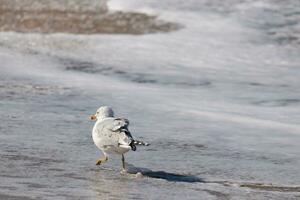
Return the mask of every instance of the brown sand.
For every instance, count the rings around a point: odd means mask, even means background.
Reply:
[[[298,186],[283,186],[269,185],[254,183],[253,184],[249,183],[243,183],[245,184],[241,184],[240,187],[244,187],[254,189],[270,191],[285,192],[300,192],[300,187]]]
[[[160,32],[166,32],[176,30],[179,28],[179,24],[166,22],[159,20],[155,17],[140,13],[128,12],[106,12],[84,11],[44,9],[36,10],[17,10],[0,6],[0,31],[12,31],[19,32],[58,33],[91,34],[105,33],[110,34],[114,33],[119,34],[140,34]]]

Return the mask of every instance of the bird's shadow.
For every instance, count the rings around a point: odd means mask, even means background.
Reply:
[[[128,165],[127,172],[127,173],[131,174],[135,174],[140,173],[145,177],[160,179],[163,179],[170,182],[177,182],[196,183],[205,183],[204,179],[201,178],[194,175],[188,175],[173,173],[168,172],[164,171],[153,171],[147,168],[142,168],[136,167],[132,165]]]

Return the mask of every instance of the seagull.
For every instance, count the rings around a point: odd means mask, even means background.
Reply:
[[[122,170],[125,171],[125,159],[124,154],[131,150],[136,152],[136,145],[141,145],[148,146],[149,144],[145,142],[134,140],[128,128],[129,124],[129,120],[124,118],[115,118],[114,113],[111,107],[105,106],[101,106],[96,112],[96,114],[90,116],[90,119],[96,121],[92,131],[92,138],[94,143],[97,147],[99,149],[104,153],[104,157],[100,158],[96,161],[96,165],[102,164],[108,160],[108,156],[112,153],[117,154],[121,154],[122,160]]]

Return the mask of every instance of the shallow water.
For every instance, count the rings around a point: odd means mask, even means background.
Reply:
[[[185,28],[175,32],[137,36],[125,35],[93,35],[0,33],[0,114],[2,122],[0,126],[0,199],[192,199],[300,199],[300,126],[299,31],[299,7],[297,1],[238,1],[163,1],[112,1],[108,3],[111,8],[158,14],[161,19],[182,24]],[[117,116],[128,117],[131,123],[130,129],[135,137],[151,143],[150,147],[143,147],[126,155],[130,174],[120,175],[121,159],[115,155],[101,167],[95,166],[95,161],[101,154],[92,143],[91,134],[93,124],[88,117],[101,105],[112,105]],[[135,172],[142,172],[144,176],[136,177]]]

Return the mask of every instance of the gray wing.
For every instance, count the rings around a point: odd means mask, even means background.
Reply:
[[[113,127],[112,125],[111,130],[119,134],[119,144],[131,146],[132,147],[133,142],[133,138],[129,130],[128,129],[129,124],[129,120],[124,118],[116,118],[115,117]]]
[[[107,119],[100,123],[98,128],[100,136],[104,140],[107,145],[115,145],[113,146],[122,145],[126,145],[131,146],[133,143],[133,139],[128,129],[129,124],[129,120],[122,118],[109,118],[111,119]]]

